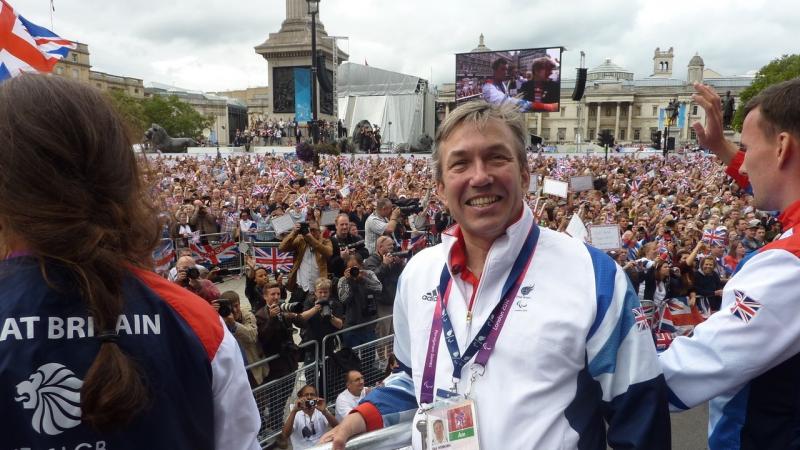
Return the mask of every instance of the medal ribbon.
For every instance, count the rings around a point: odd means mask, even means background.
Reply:
[[[503,295],[463,355],[461,353],[446,308],[452,286],[451,274],[446,264],[443,268],[437,293],[437,300],[430,333],[427,356],[423,370],[422,385],[420,399],[420,403],[432,403],[439,344],[442,332],[445,336],[445,340],[453,365],[453,379],[460,379],[463,367],[475,356],[475,364],[485,367],[502,329],[508,313],[534,255],[540,229],[533,223],[527,236],[526,240],[513,265],[510,273],[503,286]]]

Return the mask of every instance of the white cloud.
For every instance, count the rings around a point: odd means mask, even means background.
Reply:
[[[795,28],[800,21],[800,9],[790,0],[674,0],[665,3],[644,0],[562,1],[494,0],[423,0],[354,2],[350,0],[322,0],[321,18],[329,35],[349,36],[349,42],[339,44],[351,55],[350,61],[430,78],[437,84],[453,81],[454,53],[466,52],[477,46],[479,33],[486,35],[486,45],[495,50],[556,45],[566,46],[564,77],[571,77],[579,61],[579,50],[585,50],[589,68],[600,64],[607,56],[642,78],[651,74],[653,49],[675,47],[675,77],[685,77],[687,62],[697,52],[704,58],[706,66],[726,75],[739,75],[758,68],[781,55],[796,52]],[[285,16],[285,0],[250,1],[188,0],[123,2],[115,0],[55,0],[55,31],[62,36],[88,44],[94,69],[208,92],[267,84],[267,64],[253,49],[279,28]],[[11,0],[16,11],[42,26],[50,26],[49,3],[41,0]]]

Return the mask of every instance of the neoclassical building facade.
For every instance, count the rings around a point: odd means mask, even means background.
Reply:
[[[601,64],[589,70],[583,98],[577,102],[571,99],[576,79],[562,79],[560,110],[556,112],[526,114],[529,132],[541,137],[545,144],[573,145],[580,143],[596,142],[599,134],[606,130],[614,136],[616,143],[624,145],[650,144],[653,133],[659,130],[666,136],[664,111],[671,101],[677,100],[679,107],[679,115],[677,123],[669,127],[669,136],[675,138],[675,145],[680,146],[697,142],[691,124],[705,119],[703,110],[692,101],[693,82],[701,82],[712,86],[723,96],[730,91],[738,106],[739,94],[753,82],[753,76],[738,76],[726,77],[706,67],[702,58],[695,54],[685,67],[685,79],[675,72],[673,47],[666,51],[656,48],[653,58],[653,72],[644,78],[636,78],[632,72],[607,59]],[[440,87],[437,105],[437,119],[441,120],[454,106],[454,86],[450,84]],[[480,46],[472,51],[488,51],[481,38]]]

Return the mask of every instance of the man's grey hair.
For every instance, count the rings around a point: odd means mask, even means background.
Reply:
[[[506,124],[512,132],[514,140],[511,144],[521,169],[527,170],[527,160],[525,151],[526,133],[527,129],[523,116],[514,105],[507,103],[499,105],[492,104],[482,100],[474,100],[461,105],[449,113],[437,131],[431,161],[436,182],[442,181],[441,150],[441,144],[446,141],[462,124],[473,125],[481,131],[490,120],[498,120]]]

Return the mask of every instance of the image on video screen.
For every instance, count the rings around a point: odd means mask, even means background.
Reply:
[[[561,71],[561,47],[540,48],[456,54],[456,104],[481,98],[492,103],[499,104],[508,102],[517,106],[521,112],[550,112],[559,111]]]

